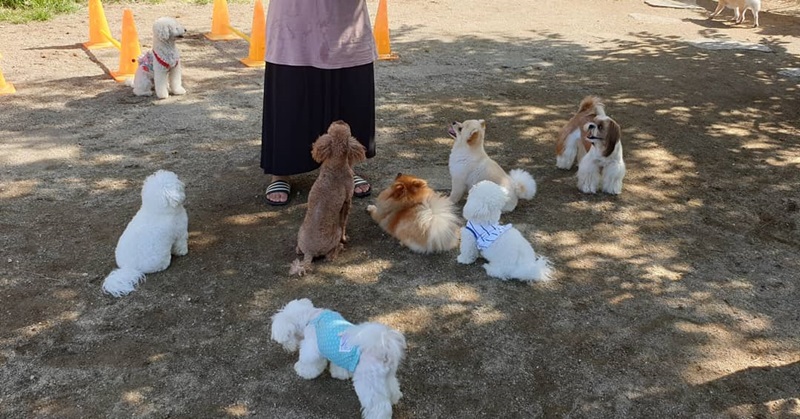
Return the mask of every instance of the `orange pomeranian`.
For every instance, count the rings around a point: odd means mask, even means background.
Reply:
[[[408,175],[398,174],[393,184],[379,194],[375,205],[368,205],[367,211],[383,230],[397,239],[405,246],[418,253],[431,253],[450,250],[459,245],[460,220],[450,199],[441,195],[428,186],[425,180]]]

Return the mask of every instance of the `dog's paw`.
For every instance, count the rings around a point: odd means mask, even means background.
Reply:
[[[164,99],[169,97],[169,92],[166,90],[162,91],[158,91],[156,92],[156,96],[160,99]]]
[[[177,248],[173,249],[173,255],[178,256],[184,256],[188,254],[188,246],[184,245],[182,246],[178,246]]]
[[[179,87],[174,89],[170,92],[174,95],[182,95],[186,94],[186,90],[182,87]]]
[[[371,214],[377,210],[377,207],[374,205],[369,205],[366,207],[366,211]]]
[[[460,254],[457,258],[457,262],[463,264],[469,264],[473,263],[475,259],[472,259],[464,255]]]

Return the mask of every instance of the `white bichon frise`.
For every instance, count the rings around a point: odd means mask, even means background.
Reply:
[[[182,65],[180,61],[180,55],[175,42],[177,38],[182,38],[187,30],[175,19],[168,17],[160,17],[153,24],[153,48],[138,57],[137,69],[132,82],[128,78],[128,84],[133,86],[133,91],[136,96],[151,96],[154,86],[156,95],[160,99],[167,98],[170,93],[174,95],[182,95],[187,92],[182,85]]]
[[[499,223],[501,212],[508,199],[508,191],[491,181],[481,181],[471,188],[462,213],[468,222],[461,232],[460,254],[456,260],[463,264],[472,264],[480,255],[489,262],[483,265],[488,275],[504,280],[517,279],[524,281],[543,281],[551,279],[552,269],[547,258],[536,254],[530,243],[511,224],[503,225]]]
[[[167,269],[171,261],[171,255],[182,256],[188,254],[188,217],[183,204],[185,200],[184,185],[172,171],[159,170],[145,180],[141,193],[142,205],[119,239],[115,253],[118,268],[110,273],[105,279],[102,287],[103,291],[117,297],[133,292],[137,284],[145,279],[145,274],[157,272]]]
[[[396,404],[402,396],[396,373],[406,348],[406,341],[401,333],[380,323],[365,323],[354,325],[348,322],[338,312],[314,307],[310,300],[304,298],[290,302],[272,317],[271,338],[282,345],[285,350],[292,352],[299,350],[299,358],[293,367],[299,376],[309,380],[317,377],[328,367],[333,378],[344,380],[351,378],[362,408],[362,418],[367,419],[390,419],[392,415],[392,405]]]

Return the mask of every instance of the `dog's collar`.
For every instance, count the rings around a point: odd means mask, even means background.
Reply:
[[[163,66],[168,69],[172,67],[172,66],[160,57],[157,54],[155,50],[153,50],[153,55],[156,60]],[[179,61],[178,59],[175,64],[175,66],[177,66]]]

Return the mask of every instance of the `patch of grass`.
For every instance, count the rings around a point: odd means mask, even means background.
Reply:
[[[80,6],[79,0],[0,0],[0,21],[4,21],[14,23],[23,23],[31,21],[43,21],[48,20],[58,14],[71,12],[77,10]]]
[[[32,21],[45,21],[50,19],[59,14],[68,13],[78,10],[89,3],[85,0],[0,0],[0,22],[20,23],[24,23]],[[186,3],[200,5],[211,4],[215,0],[182,0]],[[157,4],[164,3],[166,0],[138,0],[141,2],[151,4]],[[121,3],[126,2],[123,0],[105,0],[102,4]],[[245,1],[247,0],[233,0],[233,2]]]

